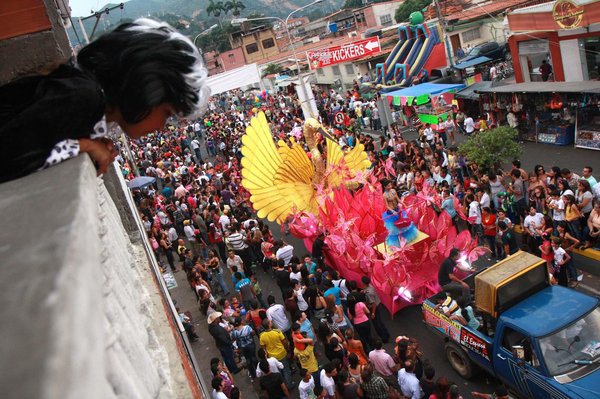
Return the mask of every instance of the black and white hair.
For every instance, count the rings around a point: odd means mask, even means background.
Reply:
[[[181,116],[199,113],[207,102],[210,92],[206,84],[207,70],[204,66],[201,55],[190,39],[178,32],[167,23],[145,18],[141,18],[132,22],[119,25],[116,29],[103,35],[79,51],[77,59],[80,68],[93,74],[104,90],[107,104],[118,108],[127,123],[137,123],[146,117],[156,106],[167,103],[174,107],[175,111]]]

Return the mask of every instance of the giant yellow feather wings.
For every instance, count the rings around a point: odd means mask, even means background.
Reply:
[[[371,166],[362,144],[358,143],[352,150],[345,152],[334,141],[327,139],[327,148],[326,165],[316,146],[316,130],[319,126],[317,120],[310,120],[305,123],[304,130],[307,144],[311,153],[310,159],[300,144],[293,142],[291,147],[281,140],[276,147],[264,113],[260,112],[257,116],[252,118],[250,124],[246,129],[246,133],[242,138],[242,184],[251,193],[251,201],[259,217],[281,223],[294,211],[304,211],[317,214],[319,205],[316,199],[317,184],[321,184],[325,187],[338,187],[358,172]]]

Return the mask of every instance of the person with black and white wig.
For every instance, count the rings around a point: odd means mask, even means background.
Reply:
[[[163,128],[168,117],[189,115],[198,112],[209,98],[209,90],[206,85],[207,71],[198,50],[191,41],[166,23],[144,18],[119,25],[111,32],[104,34],[81,50],[68,64],[61,65],[49,74],[24,77],[8,83],[0,88],[0,182],[16,179],[75,156],[86,151],[95,163],[99,173],[104,173],[117,154],[112,141],[105,136],[112,124],[116,124],[131,138],[137,138]]]

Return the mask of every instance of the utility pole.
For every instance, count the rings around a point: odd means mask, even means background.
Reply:
[[[439,23],[442,30],[443,39],[445,44],[446,50],[450,64],[450,66],[454,66],[453,60],[453,56],[448,39],[447,31],[447,27],[445,19],[440,7],[440,0],[433,0],[434,4]]]

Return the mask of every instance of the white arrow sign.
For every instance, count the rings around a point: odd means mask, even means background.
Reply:
[[[365,46],[366,49],[370,51],[372,51],[374,49],[379,47],[379,43],[378,45],[377,41],[369,41]]]

